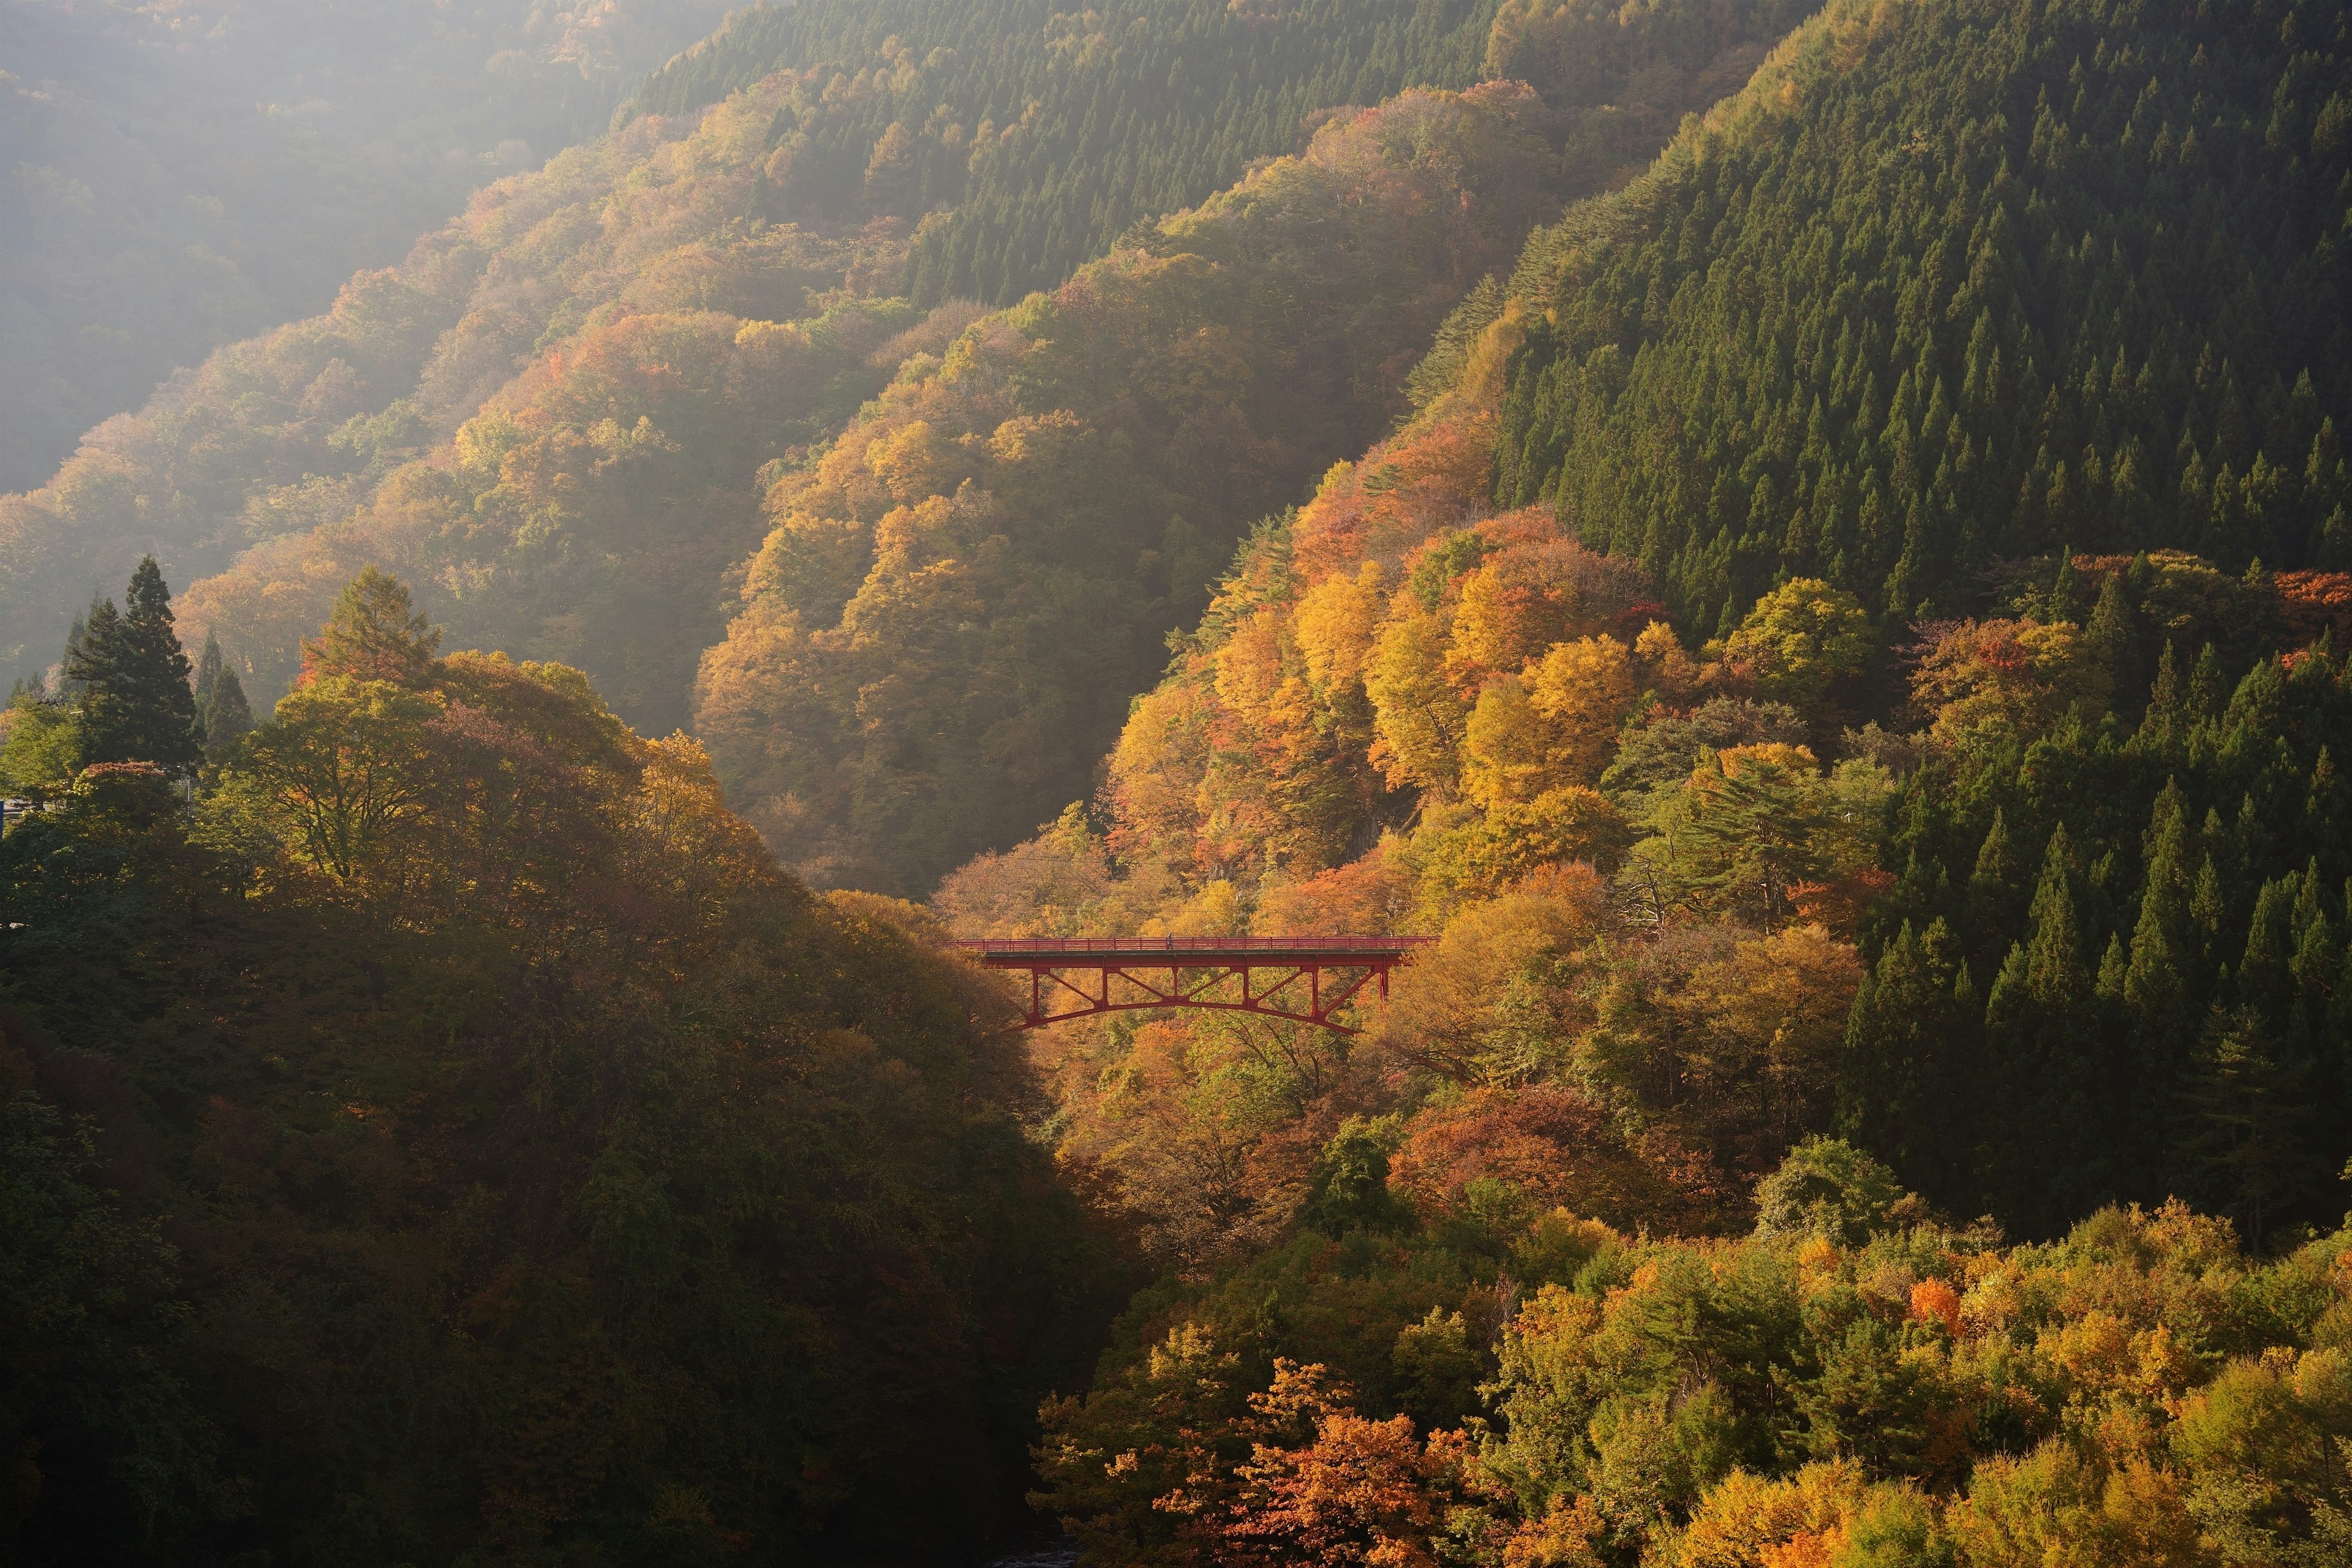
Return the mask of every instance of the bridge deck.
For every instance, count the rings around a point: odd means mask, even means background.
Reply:
[[[1349,962],[1394,963],[1435,939],[1424,936],[1339,935],[1331,936],[1211,937],[1128,937],[985,939],[961,941],[957,945],[985,965],[1024,969],[1058,961],[1068,967],[1118,965],[1201,967],[1243,963],[1261,965],[1299,962],[1345,967]]]

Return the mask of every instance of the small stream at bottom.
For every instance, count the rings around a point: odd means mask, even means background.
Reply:
[[[1078,1547],[1064,1537],[1056,1527],[1034,1531],[999,1544],[990,1555],[981,1560],[981,1568],[1075,1568],[1080,1554]]]

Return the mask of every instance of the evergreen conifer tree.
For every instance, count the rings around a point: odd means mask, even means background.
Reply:
[[[2211,1016],[2194,1073],[2181,1098],[2183,1173],[2207,1199],[2239,1219],[2250,1246],[2258,1247],[2276,1215],[2314,1192],[2324,1171],[2314,1160],[2305,1135],[2312,1111],[2307,1096],[2308,1070],[2301,1064],[2285,1060],[2256,1011],[2242,1008]]]
[[[2202,858],[2189,899],[2189,913],[2200,956],[2208,965],[2222,963],[2222,954],[2218,945],[2228,921],[2221,873],[2212,852],[2209,849]],[[2210,812],[2208,837],[2211,837]]]
[[[2237,1002],[2259,1013],[2274,1035],[2289,1028],[2294,1013],[2293,910],[2301,874],[2290,871],[2285,877],[2263,882],[2257,895],[2242,955],[2237,968]]]
[[[2168,639],[2164,644],[2142,721],[2130,744],[2135,751],[2160,754],[2186,737],[2181,712],[2182,698],[2175,644]]]
[[[2051,624],[2064,623],[2082,624],[2083,613],[2079,584],[2071,552],[2062,547],[2057,555],[2052,583],[2045,597],[2044,619]]]
[[[2228,695],[2227,686],[2216,648],[2210,641],[2203,646],[2189,679],[2188,696],[2188,713],[2191,725],[2220,717]]]
[[[2003,1126],[1996,1168],[1983,1173],[1989,1186],[2005,1195],[2003,1209],[2037,1228],[2050,1230],[2096,1206],[2110,1181],[2108,1142],[2091,1091],[2099,1068],[2095,982],[2083,955],[2071,848],[2063,824],[2053,831],[2030,910],[2028,940],[2013,945],[1988,997],[1985,1028],[1992,1114]]]
[[[2157,801],[2146,837],[2147,871],[2123,993],[2139,1027],[2160,1037],[2175,1030],[2187,1011],[2195,950],[2189,907],[2193,888],[2189,862],[2191,842],[2183,798],[2177,781],[2169,781]]]
[[[68,665],[68,676],[81,686],[81,728],[85,763],[148,761],[176,775],[190,775],[202,759],[189,664],[173,631],[169,593],[152,556],[143,558],[131,580],[121,613],[108,600],[89,616],[81,643]]]
[[[2063,823],[2053,831],[2029,915],[2032,941],[2026,951],[2027,979],[2035,995],[2052,1005],[2074,1007],[2088,994],[2089,981],[2082,957],[2081,936],[2077,920],[2071,847]]]
[[[2130,698],[2140,689],[2139,646],[2134,615],[2120,573],[2106,576],[2090,616],[2084,639],[2087,651],[2094,663],[2105,672],[2118,710],[2126,707]]]
[[[2294,956],[2291,968],[2301,1000],[2314,1022],[2326,1019],[2332,976],[2332,966],[2338,942],[2338,929],[2327,912],[2322,892],[2323,881],[2317,858],[2314,855],[2303,874],[2293,917]]]
[[[2095,985],[2095,994],[2102,1003],[2120,1004],[2123,1000],[2128,961],[2120,932],[2111,932],[2108,944],[2104,952]]]
[[[56,696],[68,699],[79,696],[80,688],[72,672],[87,638],[89,624],[98,616],[101,605],[108,603],[94,592],[89,610],[76,616],[69,626],[61,655],[61,677]]]
[[[68,637],[64,658],[65,685],[68,695],[78,695],[86,690],[94,673],[111,669],[118,652],[121,615],[111,599],[96,600],[85,616],[78,618]]]
[[[1937,918],[1921,938],[1906,920],[1873,969],[1865,969],[1850,1016],[1841,1079],[1839,1118],[1841,1135],[1880,1152],[1907,1183],[1933,1194],[1958,1194],[1966,1142],[1952,1110],[1959,1054],[1956,1031],[1974,998],[1965,991],[1965,964],[1955,973],[1953,939],[1946,922]]]
[[[342,675],[415,688],[425,679],[439,643],[439,632],[429,629],[425,617],[415,612],[406,585],[379,568],[371,565],[343,589],[319,639],[304,639],[302,684],[325,676]]]
[[[256,722],[239,679],[233,667],[225,667],[215,689],[207,717],[207,745],[216,751],[225,749],[256,728]]]
[[[254,726],[250,708],[235,669],[222,656],[215,637],[208,633],[196,678],[196,708],[206,755],[216,759]]]
[[[1965,923],[1975,953],[1988,961],[2000,955],[2001,940],[2013,934],[2020,904],[2021,879],[2003,810],[1997,806],[1966,886]]]
[[[194,700],[200,714],[225,663],[218,646],[216,637],[208,632],[204,648],[196,666],[194,689]]]

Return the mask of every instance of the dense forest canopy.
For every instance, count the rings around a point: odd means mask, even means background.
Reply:
[[[1747,92],[1622,197],[1582,208],[1529,248],[1515,287],[1535,310],[1511,369],[1496,467],[1499,500],[1554,506],[1590,546],[1640,557],[1670,604],[1702,631],[1727,630],[1761,592],[1787,575],[1819,575],[1895,616],[1964,608],[1968,578],[1994,561],[2049,552],[2187,548],[2227,567],[2352,566],[2352,533],[2338,429],[2352,408],[2352,266],[2341,237],[2352,189],[2352,74],[2338,6],[2263,1],[2246,7],[2087,2],[2029,8],[2005,4],[1909,5],[1842,18],[1838,42],[1775,70],[1776,93]]]
[[[1547,44],[1581,68],[1558,78],[1554,105],[1518,83],[1492,82],[1462,94],[1409,91],[1374,110],[1328,116],[1301,153],[1269,162],[1197,209],[1129,229],[1115,250],[1053,291],[974,324],[945,355],[908,359],[887,392],[824,450],[768,489],[769,534],[745,575],[742,612],[702,661],[694,714],[732,797],[789,860],[819,880],[917,892],[976,849],[1010,845],[1040,813],[1079,793],[1129,699],[1163,658],[1162,637],[1200,607],[1209,571],[1255,520],[1305,493],[1317,474],[1406,411],[1406,372],[1454,301],[1502,268],[1536,212],[1560,195],[1601,186],[1690,102],[1761,51],[1761,37],[1786,8],[1658,6],[1608,13],[1504,11],[1496,20],[1488,59],[1542,66]]]
[[[747,608],[704,661],[696,718],[733,797],[787,857],[845,884],[919,892],[976,849],[1015,841],[1045,803],[1078,793],[1136,690],[1166,657],[1160,638],[1203,603],[1207,577],[1250,520],[1283,504],[1338,453],[1359,447],[1395,409],[1393,388],[1458,294],[1507,260],[1539,210],[1551,164],[1527,89],[1499,84],[1460,95],[1420,91],[1325,126],[1304,154],[1275,161],[1201,209],[1169,219],[1054,292],[973,325],[940,357],[916,358],[814,462],[777,480],[765,505],[772,531],[747,579]]]
[[[1060,1512],[1090,1563],[1502,1563],[1580,1568],[1897,1568],[2340,1563],[2352,1544],[2340,1448],[2349,1429],[2343,1232],[2263,1263],[2246,1258],[2229,1226],[2182,1209],[2102,1213],[2058,1244],[2020,1247],[1903,1214],[1908,1194],[1843,1144],[1808,1144],[1769,1183],[1754,1235],[1704,1242],[1633,1235],[1561,1212],[1533,1220],[1491,1208],[1419,1226],[1354,1223],[1300,1235],[1209,1285],[1171,1285],[1138,1297],[1092,1394],[1049,1406],[1038,1502]],[[1457,1429],[1444,1425],[1470,1407],[1489,1413]]]
[[[47,486],[6,508],[0,527],[10,542],[0,639],[19,663],[55,645],[67,613],[149,549],[183,582],[219,570],[250,543],[345,521],[374,494],[383,453],[429,454],[508,382],[615,316],[716,310],[784,325],[823,314],[834,290],[863,299],[906,294],[908,242],[919,219],[961,195],[965,167],[1020,162],[1044,128],[1082,124],[1104,84],[1051,43],[1048,9],[820,4],[792,7],[794,51],[763,58],[715,123],[697,128],[709,100],[679,103],[671,118],[626,114],[614,137],[541,173],[504,181],[393,269],[353,275],[332,311],[227,350],[164,388],[141,415],[100,427]],[[1291,147],[1303,112],[1349,101],[1321,58],[1353,58],[1366,40],[1345,29],[1328,38],[1308,32],[1271,67],[1268,141],[1219,153],[1185,190],[1120,218],[1156,217],[1230,182],[1251,157]],[[1171,121],[1096,127],[1066,174],[1082,184],[1111,174],[1216,108],[1183,99]],[[1426,58],[1404,59],[1391,37],[1374,95],[1448,74],[1475,78],[1484,21],[1464,13],[1461,40],[1411,36]],[[289,625],[230,637],[229,653],[265,692],[279,689],[299,626],[321,616],[343,570],[314,587]],[[677,721],[693,662],[672,652],[658,699],[599,668],[631,715],[650,724]],[[542,624],[552,605],[533,616],[488,608],[484,640],[578,660],[581,651]],[[993,117],[983,75],[1003,48],[1060,65]],[[691,587],[670,592],[656,624],[680,613],[706,643],[730,539]],[[751,471],[810,430],[775,442],[743,467],[717,453],[690,466],[734,490],[751,490]],[[64,254],[13,275],[29,290],[82,287],[88,271]],[[408,560],[417,582],[475,587],[484,564]],[[1110,238],[1091,227],[1055,247],[1053,283]],[[838,368],[820,365],[802,377],[801,402],[823,401]],[[854,384],[833,390],[832,426],[873,390]],[[43,293],[26,297],[45,330],[71,312]],[[961,58],[971,112],[940,99]],[[460,106],[419,115],[438,134],[454,134]],[[430,210],[380,215],[414,234]],[[582,19],[589,39],[625,19],[602,14]],[[103,189],[97,174],[68,168],[58,177]],[[1204,121],[1198,134],[1228,139],[1234,129]],[[258,502],[270,520],[257,530],[244,514]],[[59,140],[37,116],[24,134]],[[905,26],[867,26],[898,9]],[[1318,81],[1340,96],[1302,98]],[[329,261],[325,286],[350,268]],[[318,246],[288,246],[315,262]],[[144,382],[110,395],[124,403]]]
[[[89,427],[146,399],[158,382],[221,344],[320,309],[354,269],[391,263],[482,184],[596,134],[636,76],[718,22],[723,0],[433,4],[409,0],[211,0],[156,6],[120,0],[25,0],[0,12],[0,307],[9,373],[0,389],[0,492],[30,489],[53,472]]]
[[[1737,404],[1804,360],[1750,353],[1774,322],[1855,316],[1829,367],[1851,379],[1871,332],[1977,317],[1905,275],[1889,201],[1832,210],[1832,175],[1927,160],[1962,110],[1924,89],[2039,69],[2088,28],[2115,58],[2252,58],[2275,123],[2306,111],[2277,82],[2328,83],[2345,55],[2339,7],[2278,12],[2259,33],[2195,9],[1832,5],[1639,181],[1534,236],[1511,282],[1467,295],[1408,383],[1415,415],[1249,540],[1108,757],[1104,786],[1013,851],[981,857],[944,880],[934,907],[971,935],[1405,930],[1438,937],[1350,1037],[1230,1014],[1122,1015],[1041,1036],[1064,1168],[1123,1207],[1169,1274],[1122,1319],[1088,1395],[1047,1407],[1039,1496],[1099,1563],[1908,1563],[2336,1562],[2352,1542],[2352,1405],[2338,1393],[2352,1287],[2340,1177],[2352,1152],[2352,871],[2336,761],[2352,731],[2352,577],[2237,532],[2044,531],[1923,557],[1904,594],[1826,554],[1760,556],[1728,606],[1594,511],[1658,519],[1638,464],[1763,465],[1788,426]],[[2212,292],[2036,292],[2032,331],[2142,366],[2187,314],[2250,363]],[[2331,415],[2297,365],[2276,406],[2312,412],[2273,443],[2332,451]],[[2040,384],[1988,414],[2122,417]],[[1822,140],[1903,125],[1875,162],[1830,157]],[[1682,205],[1714,170],[1738,199],[1694,230]],[[2121,226],[2173,210],[2132,186]],[[2271,142],[2284,177],[2304,178],[2304,143]],[[2248,201],[2262,163],[2215,179]],[[1918,221],[1969,216],[1946,190]],[[1567,351],[1596,321],[1622,337]],[[2332,239],[2290,230],[2331,266]]]
[[[770,531],[757,507],[782,470],[803,468],[905,361],[941,354],[975,313],[968,303],[908,304],[923,237],[977,200],[953,171],[1024,163],[1036,138],[1089,123],[1087,106],[1123,79],[1084,50],[1051,52],[1033,115],[931,110],[959,57],[912,28],[967,26],[964,7],[910,10],[908,29],[867,37],[867,8],[793,7],[804,55],[689,115],[635,115],[605,140],[492,187],[397,267],[352,278],[330,312],[221,352],[138,415],[102,426],[46,488],[0,503],[0,637],[25,671],[38,668],[91,591],[151,549],[189,592],[190,624],[212,629],[257,700],[271,700],[293,675],[296,643],[349,577],[371,562],[400,570],[457,638],[586,668],[631,721],[656,732],[688,720],[698,653],[722,639],[740,564]],[[1671,133],[1679,116],[1734,86],[1797,10],[1789,1],[1706,7],[1680,1],[1614,13],[1507,5],[1484,33],[1483,68],[1531,76],[1541,108],[1520,121],[1549,148],[1549,165],[1475,222],[1499,268],[1541,205],[1631,174]],[[1079,189],[1213,127],[1214,105],[1179,95],[1162,120],[1118,119],[1058,164]],[[1315,83],[1354,91],[1323,65],[1368,44],[1355,30],[1277,28],[1285,106]],[[1400,83],[1452,79],[1464,22],[1394,32]],[[1372,310],[1360,359],[1418,351],[1424,316]],[[1183,519],[1213,562],[1275,493],[1216,517],[1197,504]],[[1377,376],[1346,387],[1337,420],[1383,418],[1402,405]],[[1120,631],[1147,646],[1190,612],[1144,595]],[[1276,152],[1301,149],[1340,100],[1281,110]],[[1294,484],[1361,443],[1352,433],[1293,453]],[[1007,13],[1005,48],[1042,48],[1063,25]],[[1181,7],[1138,15],[1129,37],[1210,23]],[[1394,256],[1381,289],[1443,293]],[[1059,784],[1024,794],[1013,832],[1053,808]],[[1284,323],[1293,342],[1321,329],[1303,316]],[[1153,549],[1175,517],[1150,518]],[[1107,737],[1081,729],[1083,753]]]
[[[715,1562],[755,1541],[768,1552],[938,1551],[1001,1527],[1016,1503],[1027,1415],[1044,1391],[1074,1385],[1113,1275],[1108,1256],[1019,1127],[1034,1092],[1007,1035],[1008,1005],[976,974],[908,939],[880,900],[810,896],[724,807],[698,744],[640,740],[567,668],[437,650],[399,584],[377,573],[352,583],[307,651],[302,683],[251,733],[192,743],[196,710],[162,578],[152,563],[86,627],[58,700],[18,695],[5,743],[14,787],[48,789],[51,805],[0,844],[5,1004],[0,1010],[0,1436],[10,1457],[0,1507],[11,1562],[422,1562],[596,1553],[600,1561]]]

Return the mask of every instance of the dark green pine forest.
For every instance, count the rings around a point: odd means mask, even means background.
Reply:
[[[645,79],[601,140],[503,182],[318,317],[221,351],[0,510],[0,624],[19,670],[0,733],[0,1562],[218,1566],[1068,1563],[1102,1568],[2327,1568],[2352,1563],[2352,534],[2340,431],[2351,428],[2352,4],[2301,0],[1140,0],[1071,12],[1019,0],[812,0],[745,10]],[[958,939],[1342,935],[1427,938],[1321,1026],[1273,1011],[1141,1008],[1021,1029],[1029,999]]]
[[[1516,286],[1546,311],[1514,361],[1497,460],[1498,499],[1555,505],[1591,546],[1639,557],[1679,613],[1727,632],[1759,592],[1788,575],[1819,575],[1895,616],[1955,612],[1988,564],[2065,548],[2097,552],[2184,548],[2228,568],[2352,565],[2338,417],[2351,359],[2344,230],[2352,182],[2352,81],[2332,47],[2333,14],[2308,7],[2065,5],[1906,7],[1902,26],[1854,24],[1860,68],[1813,82],[1802,114],[1763,101],[1672,158],[1631,200],[1593,204],[1527,252]]]
[[[2263,596],[2214,573],[2197,584],[2141,557],[2109,576],[2082,616],[2121,694],[2093,723],[2077,711],[2036,736],[1985,734],[1924,762],[1892,801],[1885,867],[1899,874],[1868,914],[1840,1110],[1840,1123],[1941,1203],[2046,1235],[2111,1197],[2194,1191],[2218,1158],[2238,1159],[2236,1201],[2278,1214],[2328,1212],[2331,1164],[2352,1100],[2352,956],[2345,924],[2352,858],[2345,829],[2352,801],[2337,771],[2352,713],[2336,660],[2259,658],[2234,676],[2209,640],[2192,660],[2170,639],[2147,646],[2189,586],[2210,592],[2215,629],[2260,622]],[[2227,1131],[2233,1117],[2271,1118],[2272,1149],[2242,1148]]]

